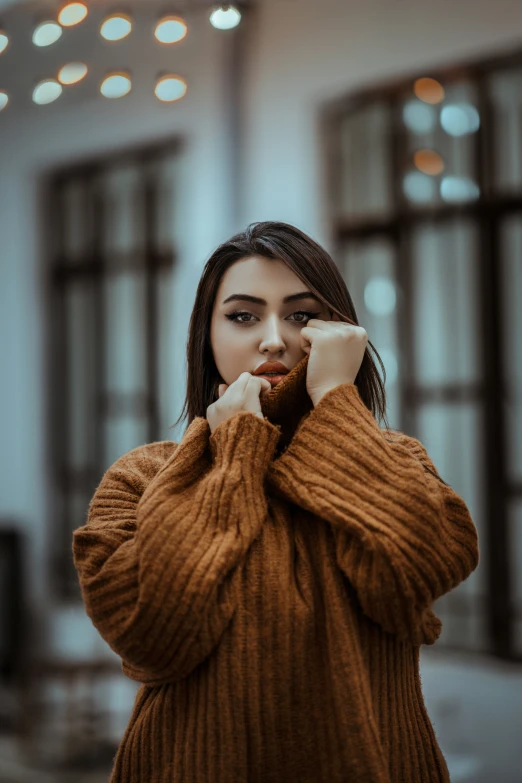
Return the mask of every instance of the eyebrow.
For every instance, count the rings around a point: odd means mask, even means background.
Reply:
[[[261,298],[245,294],[233,294],[223,301],[223,305],[231,301],[246,301],[254,303],[254,304],[267,305],[267,301]],[[284,304],[304,299],[313,299],[322,304],[321,300],[314,293],[307,291],[293,294],[286,297],[282,300]]]

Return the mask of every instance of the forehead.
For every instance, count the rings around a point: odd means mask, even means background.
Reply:
[[[257,295],[264,298],[280,299],[286,294],[304,290],[308,288],[292,270],[281,261],[277,259],[269,259],[258,256],[249,256],[234,263],[225,273],[220,284],[218,295],[222,298],[234,293],[245,293]]]

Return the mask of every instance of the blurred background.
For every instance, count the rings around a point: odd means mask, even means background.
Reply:
[[[521,0],[260,0],[221,7],[202,0],[89,0],[84,3],[0,0],[0,296],[2,445],[0,475],[0,779],[6,783],[106,782],[139,686],[122,675],[120,661],[99,636],[84,611],[72,558],[72,530],[85,523],[88,503],[105,470],[124,452],[147,441],[181,439],[186,425],[169,429],[181,411],[185,387],[185,342],[196,288],[204,263],[216,245],[254,220],[281,219],[298,226],[329,248],[350,289],[360,321],[385,362],[390,425],[421,439],[443,477],[466,500],[480,535],[481,563],[468,580],[434,606],[444,628],[436,646],[421,648],[422,684],[427,707],[454,782],[516,783],[522,767],[522,35]]]

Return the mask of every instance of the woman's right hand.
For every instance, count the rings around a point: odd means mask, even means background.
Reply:
[[[263,418],[260,402],[260,395],[268,393],[272,387],[268,380],[244,371],[231,385],[220,384],[218,390],[219,398],[207,408],[206,416],[212,434],[218,425],[238,412],[245,411],[250,411],[259,417]]]

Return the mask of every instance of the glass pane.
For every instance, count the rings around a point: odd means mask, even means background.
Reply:
[[[95,336],[93,325],[96,321],[96,310],[93,284],[88,280],[70,281],[65,293],[66,341],[68,426],[67,461],[72,469],[84,468],[95,463],[95,429],[92,425],[96,419],[95,402],[95,367],[96,363],[95,346]]]
[[[148,442],[148,418],[144,416],[139,418],[132,416],[123,416],[116,418],[110,419],[105,422],[104,430],[105,446],[105,463],[104,470],[106,470],[121,456],[133,449]]]
[[[86,182],[82,180],[71,180],[61,188],[61,217],[63,229],[63,246],[61,250],[66,262],[73,263],[84,260],[90,249],[92,225],[91,202],[89,198]]]
[[[489,80],[489,90],[492,103],[495,151],[494,186],[497,191],[508,192],[520,192],[522,185],[522,68],[499,72],[491,76]]]
[[[156,162],[150,167],[150,171],[153,175],[157,192],[157,204],[158,212],[156,216],[154,228],[154,238],[155,246],[158,252],[168,252],[176,246],[177,212],[177,193],[176,186],[179,180],[178,171],[180,165],[179,156],[169,156]]]
[[[422,404],[418,412],[417,426],[418,438],[425,448],[440,475],[466,503],[478,532],[480,553],[480,563],[476,570],[460,585],[436,603],[435,612],[441,611],[440,617],[443,622],[447,621],[447,627],[444,632],[447,643],[465,647],[487,649],[488,645],[485,611],[487,592],[487,570],[486,529],[484,516],[485,500],[483,492],[485,471],[484,462],[484,445],[482,437],[484,426],[481,406],[477,403],[443,404]]]
[[[184,365],[184,345],[182,341],[174,341],[172,313],[180,311],[175,304],[173,294],[173,274],[171,269],[161,269],[155,280],[156,292],[159,314],[158,359],[157,363],[158,379],[158,384],[160,435],[160,440],[175,440],[174,431],[167,429],[172,425],[179,414],[183,403],[185,387],[181,382],[176,371],[177,367]],[[180,286],[178,293],[183,297],[183,291]],[[175,351],[180,352],[176,358]]]
[[[143,191],[141,184],[141,171],[133,165],[111,169],[105,174],[102,181],[104,206],[104,248],[107,264],[117,264],[121,259],[121,254],[128,254],[132,251],[141,251],[145,245]]]
[[[385,104],[372,104],[348,115],[341,121],[340,134],[341,160],[341,180],[340,211],[344,216],[353,217],[382,215],[392,211],[392,194],[388,145],[390,118],[389,107]]]
[[[445,85],[444,99],[439,104],[431,104],[421,100],[412,93],[404,98],[401,105],[401,115],[406,136],[406,165],[403,182],[403,193],[410,206],[464,203],[476,200],[479,195],[475,169],[477,134],[481,122],[477,107],[477,91],[474,85],[463,82]]]
[[[505,374],[506,402],[507,471],[510,480],[522,480],[522,309],[520,305],[522,298],[522,215],[515,215],[505,221],[501,228],[502,270],[502,292],[504,305],[501,309],[504,317],[503,327],[504,337],[503,345]]]
[[[514,617],[514,649],[515,653],[522,654],[522,500],[518,499],[511,502],[508,507],[508,512],[509,538],[510,572],[512,587],[512,606]]]
[[[464,382],[471,383],[480,381],[482,376],[482,358],[480,348],[478,257],[478,229],[473,224],[459,220],[449,224],[439,225],[423,224],[413,230],[411,239],[413,284],[412,295],[414,356],[415,370],[419,383],[429,385]]]
[[[345,261],[345,279],[354,303],[360,325],[367,330],[370,339],[380,356],[386,369],[387,412],[390,426],[399,429],[399,407],[398,378],[400,363],[397,328],[398,307],[397,302],[399,298],[394,269],[394,248],[389,240],[376,238],[368,241],[351,242],[346,246]],[[371,351],[381,377],[382,373],[379,363]]]
[[[103,284],[103,299],[106,334],[106,365],[105,370],[106,388],[108,392],[134,393],[147,390],[146,363],[146,328],[145,273],[134,272],[126,274],[122,273],[108,277]]]

